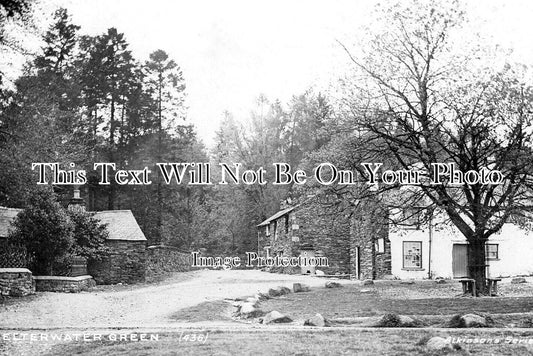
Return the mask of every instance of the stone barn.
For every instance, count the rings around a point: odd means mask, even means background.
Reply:
[[[130,210],[95,211],[95,217],[107,226],[109,235],[105,243],[109,250],[109,255],[101,260],[88,262],[87,270],[97,283],[102,284],[131,283],[144,282],[146,271],[146,248],[147,240]],[[26,267],[25,260],[14,251],[6,253],[6,243],[5,239],[11,222],[21,210],[9,208],[0,207],[0,267],[12,268],[17,267]],[[78,189],[74,189],[74,196],[68,204],[68,209],[75,210],[85,210],[85,204]]]
[[[146,239],[143,233],[130,210],[97,211],[94,216],[107,226],[109,234],[106,244],[109,250],[109,255],[101,261],[89,261],[88,268],[88,272],[95,280],[99,284],[131,283],[144,282],[146,269]]]

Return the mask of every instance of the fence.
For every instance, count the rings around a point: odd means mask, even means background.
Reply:
[[[28,264],[28,260],[26,252],[24,248],[14,246],[9,244],[5,241],[0,241],[0,268],[27,268]]]

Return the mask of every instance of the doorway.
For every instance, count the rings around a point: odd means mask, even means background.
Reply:
[[[314,275],[315,273],[315,266],[311,266],[307,263],[302,263],[301,268],[301,273],[304,274],[309,274]],[[300,256],[302,260],[306,258],[308,262],[310,258],[314,258],[315,256],[315,252],[316,251],[308,249],[310,250],[301,250],[300,252]]]
[[[467,244],[453,244],[452,256],[452,260],[453,278],[468,278],[467,262],[468,264],[467,251]]]

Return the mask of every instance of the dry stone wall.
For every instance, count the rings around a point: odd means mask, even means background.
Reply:
[[[173,272],[183,272],[191,270],[191,253],[183,252],[173,247],[167,246],[149,246],[146,251],[147,255],[146,262],[146,281],[154,281],[162,279],[165,276]]]
[[[112,240],[107,240],[106,245],[109,250],[108,256],[99,261],[89,261],[88,266],[88,272],[93,277],[97,284],[110,284],[125,283],[130,284],[144,282],[146,277],[146,241],[140,241]]]
[[[35,286],[31,271],[25,268],[0,268],[0,296],[10,296],[19,297],[24,296],[35,293]]]

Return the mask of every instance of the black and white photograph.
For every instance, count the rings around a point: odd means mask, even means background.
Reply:
[[[0,355],[454,355],[533,355],[533,3],[525,0],[271,0],[153,0],[0,0]]]

